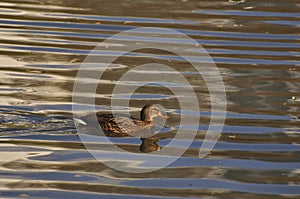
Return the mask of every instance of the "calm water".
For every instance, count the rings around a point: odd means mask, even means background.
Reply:
[[[296,0],[242,1],[172,1],[112,1],[90,0],[85,1],[71,0],[26,0],[22,1],[4,0],[0,2],[0,52],[0,148],[0,198],[146,198],[150,196],[161,198],[300,198],[300,113],[300,58],[299,12],[300,2]],[[187,135],[193,128],[198,130],[197,136],[187,151],[175,162],[165,168],[148,173],[135,174],[117,171],[96,160],[88,153],[77,135],[72,115],[72,93],[74,81],[78,68],[90,51],[103,40],[122,31],[138,27],[152,27],[171,28],[185,34],[198,41],[212,57],[223,77],[227,96],[227,114],[225,124],[219,141],[212,152],[203,159],[198,159],[198,151],[208,125],[211,112],[208,92],[204,83],[179,56],[153,50],[147,50],[128,54],[118,60],[101,80],[105,86],[97,90],[96,99],[97,109],[103,111],[111,110],[110,102],[111,90],[115,85],[116,78],[138,65],[153,62],[170,65],[176,70],[181,72],[193,85],[201,107],[200,112],[180,109],[176,96],[166,88],[183,86],[164,81],[150,83],[137,90],[130,102],[130,107],[112,107],[118,111],[128,110],[134,114],[146,103],[158,103],[164,106],[171,118],[167,120],[167,127],[161,134],[164,138],[156,144],[164,148],[178,130],[181,116],[194,118],[201,114],[201,122],[199,126],[188,124],[181,127]],[[141,139],[126,137],[113,139],[119,146],[129,151],[144,155],[140,150]],[[125,38],[123,40],[137,43],[146,41],[151,42],[151,38]],[[88,105],[82,105],[82,115],[87,116],[90,110]],[[184,139],[179,139],[174,150],[184,147]],[[156,75],[156,70],[145,72],[145,76]],[[129,99],[128,94],[120,94],[120,99]],[[134,166],[125,161],[124,166],[130,167]],[[130,84],[140,85],[140,81],[134,81]],[[113,52],[108,51],[106,55],[110,56]],[[94,81],[85,78],[84,82]],[[116,161],[109,158],[105,161]],[[106,153],[104,149],[98,153]]]

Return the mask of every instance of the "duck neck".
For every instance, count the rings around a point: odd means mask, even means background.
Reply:
[[[153,118],[150,116],[149,112],[145,112],[147,113],[142,113],[141,116],[141,120],[145,121],[146,122],[153,122]]]
[[[145,117],[143,121],[147,122],[148,123],[154,122],[153,121],[153,119],[149,116],[147,117]]]

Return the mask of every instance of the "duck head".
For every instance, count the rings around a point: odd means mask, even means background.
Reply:
[[[140,118],[141,116],[141,120],[145,121],[149,121],[152,122],[153,120],[153,118],[158,117],[166,118],[166,119],[170,117],[166,115],[161,112],[161,108],[157,105],[147,105],[142,108]]]

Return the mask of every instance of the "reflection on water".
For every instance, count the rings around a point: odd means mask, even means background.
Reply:
[[[89,198],[109,197],[114,198],[172,198],[176,197],[187,198],[298,198],[300,194],[299,183],[299,155],[300,147],[299,108],[300,88],[299,57],[299,2],[295,0],[283,2],[277,0],[261,1],[170,1],[116,1],[88,0],[84,2],[76,0],[29,0],[23,1],[5,0],[0,2],[0,52],[0,143],[0,195],[4,198]],[[135,27],[160,27],[171,28],[186,34],[199,42],[211,56],[221,72],[226,88],[228,110],[225,125],[220,138],[213,151],[206,158],[198,159],[198,153],[212,114],[209,93],[204,82],[190,65],[177,55],[151,49],[131,52],[115,61],[100,81],[92,78],[79,80],[87,86],[98,81],[102,86],[95,95],[96,111],[128,112],[137,118],[141,107],[149,103],[161,103],[171,117],[167,121],[166,128],[153,138],[124,137],[111,139],[115,145],[140,157],[153,151],[161,162],[173,157],[163,154],[163,150],[173,139],[178,129],[182,130],[183,136],[176,139],[176,146],[171,149],[175,151],[185,148],[187,140],[183,138],[195,129],[198,133],[190,146],[180,158],[166,168],[146,173],[125,173],[110,168],[87,152],[76,133],[72,112],[72,92],[76,72],[87,55],[98,43],[115,34]],[[128,86],[141,86],[130,100],[130,107],[110,106],[111,97],[126,100],[130,98],[127,92],[112,96],[111,91],[119,77],[129,70],[137,75],[153,76],[157,74],[174,75],[169,71],[145,70],[130,70],[144,63],[157,63],[169,65],[186,77],[193,86],[200,103],[200,111],[181,109],[175,95],[167,88],[186,89],[187,85],[162,79],[158,81],[123,81],[118,83]],[[194,60],[202,61],[197,55],[198,48],[184,48],[184,43],[167,35],[163,37],[125,37],[125,41],[138,43],[145,42],[166,41],[190,53]],[[106,142],[98,142],[99,155],[105,155],[107,162],[131,168],[140,167],[132,162],[116,158],[118,154],[108,154]],[[79,114],[87,118],[94,108],[88,104],[80,104]],[[193,119],[200,116],[200,125],[187,122],[179,127],[182,115]],[[94,63],[84,69],[89,71],[105,67],[104,63]],[[101,51],[101,55],[113,56],[117,51]],[[76,93],[82,98],[87,94]],[[116,40],[115,45],[122,51]],[[218,84],[213,88],[218,91]]]

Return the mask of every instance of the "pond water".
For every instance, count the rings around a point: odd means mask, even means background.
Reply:
[[[219,0],[213,1],[179,0],[149,1],[55,0],[2,0],[0,4],[0,62],[0,198],[180,198],[300,198],[300,69],[299,0],[280,1],[276,0]],[[72,105],[73,87],[79,68],[91,51],[104,40],[123,31],[147,27],[168,28],[186,35],[198,42],[210,55],[222,76],[226,92],[227,111],[223,129],[213,150],[204,158],[199,158],[198,154],[212,115],[221,113],[218,103],[213,113],[210,91],[221,93],[219,82],[210,82],[210,89],[203,77],[211,71],[205,65],[201,75],[177,54],[155,49],[142,49],[127,53],[114,62],[98,82],[94,77],[79,79],[88,87],[96,82],[100,84],[94,97],[97,111],[129,111],[134,117],[145,104],[161,104],[170,118],[166,120],[165,126],[157,136],[161,136],[159,141],[143,140],[136,137],[109,138],[117,146],[140,157],[149,157],[149,145],[163,150],[150,153],[156,156],[155,161],[164,161],[172,156],[163,151],[172,140],[176,141],[171,150],[176,151],[185,150],[184,154],[165,167],[148,172],[124,172],[111,167],[109,163],[132,169],[139,167],[117,153],[107,153],[108,140],[103,139],[97,153],[106,155],[105,160],[100,161],[87,151],[74,126],[82,124],[91,113],[90,104],[78,104],[80,119],[74,123]],[[125,36],[114,44],[114,51],[102,51],[102,56],[112,57],[123,51],[124,44],[156,43],[161,42],[184,52],[189,51],[191,59],[198,60],[199,48],[185,48],[184,40],[156,30],[149,38],[138,31],[135,36]],[[200,105],[196,109],[180,107],[180,100],[189,100],[188,86],[171,78],[173,72],[149,66],[145,71],[136,69],[140,64],[157,63],[170,66],[184,76],[192,87]],[[128,92],[111,94],[118,78],[129,71],[143,79],[128,79],[121,84],[139,87],[132,96]],[[178,130],[187,136],[196,130],[197,134],[187,148],[185,136],[173,138]],[[130,100],[129,106],[111,106],[112,97],[121,101]],[[85,71],[95,71],[104,67],[104,63],[99,62],[91,66]],[[172,92],[174,87],[184,95],[179,96]],[[197,120],[201,119],[199,125],[189,121]],[[189,119],[180,125],[183,117]],[[86,93],[75,93],[82,97]]]

